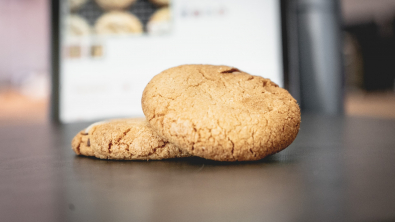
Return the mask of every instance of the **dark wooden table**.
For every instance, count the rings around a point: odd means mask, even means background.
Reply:
[[[194,158],[160,161],[111,161],[75,156],[70,147],[71,137],[88,124],[75,124],[62,126],[40,125],[15,125],[0,127],[0,221],[395,221],[395,121],[363,118],[339,117],[329,117],[313,115],[303,115],[302,120],[301,131],[293,144],[286,150],[257,162],[239,163],[223,163]]]

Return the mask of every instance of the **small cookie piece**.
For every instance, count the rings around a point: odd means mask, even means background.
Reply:
[[[151,0],[149,1],[159,7],[168,6],[170,2],[170,0]]]
[[[156,160],[172,158],[187,157],[191,155],[170,143],[164,140],[155,133],[152,130],[145,118],[140,118],[138,119],[122,119],[105,122],[99,122],[92,125],[78,133],[72,140],[72,148],[77,155],[94,156],[101,159],[134,160]]]
[[[143,32],[143,27],[139,19],[131,13],[127,12],[115,11],[106,13],[97,19],[95,25],[95,32],[98,34],[139,34]]]
[[[69,0],[68,2],[70,11],[75,11],[82,7],[87,1],[88,0]]]
[[[164,71],[153,78],[146,87],[143,93],[142,102],[143,111],[152,128],[162,137],[193,155],[209,159],[221,161],[243,161],[258,160],[282,150],[292,143],[298,133],[301,120],[300,110],[296,101],[286,90],[279,87],[268,79],[248,74],[232,67],[207,65],[182,65]]]
[[[102,9],[107,10],[121,10],[127,8],[132,5],[132,4],[136,2],[136,0],[95,0],[96,2]]]
[[[170,30],[170,11],[168,7],[163,7],[155,12],[150,18],[147,24],[147,30],[149,34],[153,35],[157,35],[165,33],[168,33]]]
[[[71,36],[87,36],[91,34],[91,28],[87,21],[83,18],[81,16],[75,15],[71,14],[73,15],[70,15],[66,18],[67,34]]]

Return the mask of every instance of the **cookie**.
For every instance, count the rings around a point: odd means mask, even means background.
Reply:
[[[131,13],[127,12],[115,11],[106,13],[97,19],[95,25],[95,32],[98,34],[139,34],[143,32],[143,27],[139,19]]]
[[[107,10],[121,10],[127,8],[132,5],[132,4],[136,2],[136,0],[95,0],[96,2],[102,9]]]
[[[213,160],[224,161],[243,161],[258,160],[282,150],[292,143],[298,133],[301,120],[300,110],[296,101],[286,90],[279,87],[268,79],[246,73],[232,67],[207,65],[183,65],[166,70],[155,76],[146,87],[143,93],[142,102],[143,111],[152,128],[162,137],[193,155]]]
[[[158,136],[151,128],[145,118],[138,119],[122,119],[105,122],[100,122],[93,124],[86,129],[78,133],[72,140],[72,148],[77,155],[94,156],[101,159],[132,160],[158,160],[163,159],[185,157],[190,156],[187,152],[182,150]]]
[[[91,34],[91,28],[87,21],[83,18],[81,16],[75,15],[69,15],[66,20],[67,32],[68,35],[73,36],[87,36]]]
[[[155,5],[160,7],[164,6],[168,6],[170,1],[171,0],[150,0],[151,3],[155,4]]]
[[[69,7],[70,11],[75,11],[82,7],[87,1],[88,0],[69,0],[68,3],[69,3]]]
[[[147,24],[147,31],[149,34],[156,35],[160,34],[167,33],[170,31],[170,11],[168,7],[163,7],[155,12],[150,18]]]

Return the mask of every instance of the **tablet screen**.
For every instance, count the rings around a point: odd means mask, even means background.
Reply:
[[[134,117],[143,116],[141,105],[141,98],[143,90],[152,77],[168,68],[184,64],[208,64],[232,66],[251,74],[266,77],[283,87],[283,73],[280,0],[112,0],[68,0],[61,5],[59,89],[59,117],[62,122],[88,121],[119,117]]]

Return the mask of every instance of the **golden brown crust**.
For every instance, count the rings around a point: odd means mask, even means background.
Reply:
[[[84,130],[77,134],[72,141],[72,148],[77,155],[94,156],[101,159],[136,160],[157,160],[171,158],[185,157],[190,156],[187,152],[181,150],[177,147],[164,140],[155,133],[154,133],[146,120],[144,118],[140,119],[121,119],[103,123],[89,127],[88,133]]]
[[[154,77],[146,87],[143,93],[142,102],[143,111],[152,128],[160,135],[179,147],[194,155],[209,159],[223,161],[238,161],[259,160],[266,156],[280,151],[292,143],[298,133],[301,119],[299,106],[294,98],[285,90],[279,87],[268,79],[248,74],[231,67],[225,66],[197,65],[183,65],[166,70]]]
[[[89,135],[84,133],[86,132],[84,130],[80,132],[73,138],[72,143],[72,148],[75,153],[79,155],[90,156],[94,156],[94,154],[92,148],[89,146],[88,145]]]

